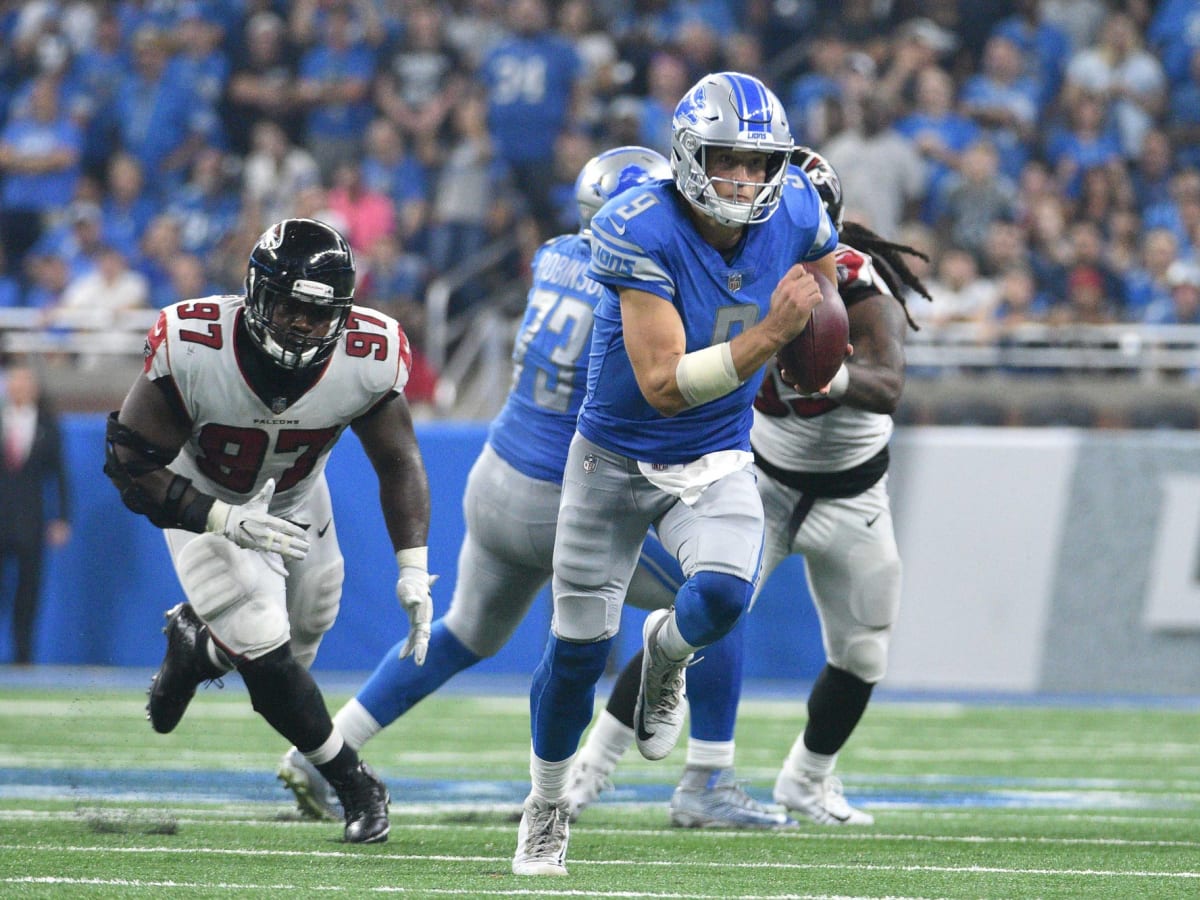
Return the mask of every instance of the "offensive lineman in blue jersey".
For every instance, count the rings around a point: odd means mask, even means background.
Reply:
[[[563,469],[583,394],[594,307],[603,292],[588,275],[591,217],[609,197],[642,182],[671,176],[668,161],[653,150],[625,146],[600,155],[583,167],[576,185],[582,231],[547,241],[535,255],[527,309],[514,347],[515,374],[506,404],[490,427],[487,442],[470,473],[463,503],[467,529],[457,566],[457,582],[449,611],[432,625],[424,666],[400,657],[401,644],[389,650],[362,689],[333,718],[346,743],[356,749],[459,672],[496,653],[506,643],[549,578]],[[683,577],[677,565],[656,540],[648,539],[642,562],[630,588],[631,602],[645,608],[668,608]],[[307,815],[338,818],[337,797],[318,771],[293,747],[285,755],[277,772]],[[766,812],[744,793],[744,815],[756,815],[769,826],[787,817]]]
[[[649,524],[687,575],[672,609],[650,613],[643,628],[644,662],[635,718],[637,744],[645,757],[666,757],[679,737],[684,716],[684,670],[697,652],[734,628],[754,591],[762,551],[764,515],[755,485],[749,439],[753,400],[768,360],[804,327],[821,294],[815,279],[797,260],[811,260],[836,285],[836,229],[809,181],[784,183],[792,140],[780,101],[757,79],[736,72],[703,77],[677,105],[672,124],[672,183],[652,182],[614,197],[593,217],[592,277],[608,288],[596,312],[587,388],[564,473],[554,557],[554,615],[549,641],[531,686],[531,792],[525,801],[512,868],[516,875],[565,875],[570,811],[566,790],[571,762],[593,710],[594,692],[619,625],[620,610]]]

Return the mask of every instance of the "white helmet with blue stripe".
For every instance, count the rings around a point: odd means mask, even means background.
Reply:
[[[608,199],[630,188],[651,180],[672,178],[672,173],[669,161],[656,151],[640,146],[624,146],[606,151],[592,158],[583,166],[575,182],[575,194],[578,207],[581,232],[588,233],[593,216]]]
[[[674,113],[671,163],[678,189],[693,206],[723,225],[737,226],[765,222],[779,206],[788,161],[793,143],[783,106],[773,92],[755,77],[735,72],[707,74],[689,90],[678,104]],[[714,180],[706,172],[706,155],[710,148],[768,153],[766,182],[754,182],[758,188],[751,202],[720,198],[714,188]]]

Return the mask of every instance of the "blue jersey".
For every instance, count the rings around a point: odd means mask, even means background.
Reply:
[[[751,225],[731,261],[703,240],[689,219],[686,204],[671,181],[649,182],[610,199],[593,218],[591,276],[607,287],[596,309],[586,396],[577,426],[581,434],[602,447],[640,461],[669,464],[687,463],[713,451],[749,448],[752,405],[764,372],[760,369],[730,394],[666,418],[648,403],[638,387],[625,346],[618,291],[629,287],[656,295],[676,307],[685,329],[687,353],[729,340],[759,321],[769,311],[771,294],[784,274],[797,262],[821,258],[836,248],[838,236],[815,190],[800,170],[790,165],[779,209],[764,223]]]
[[[505,405],[490,427],[488,440],[498,454],[517,470],[532,478],[560,483],[584,391],[594,309],[604,290],[587,275],[590,255],[588,241],[577,234],[548,240],[536,253],[533,262],[533,281],[524,318],[517,335],[513,356],[515,367],[513,384]]]

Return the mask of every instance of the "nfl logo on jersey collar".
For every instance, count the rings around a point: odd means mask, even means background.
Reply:
[[[289,405],[286,397],[275,397],[271,402],[270,407],[273,414],[278,415],[285,411]]]
[[[735,272],[737,273],[732,273],[727,276],[727,289],[731,292],[737,292],[742,288],[743,280],[742,272]]]

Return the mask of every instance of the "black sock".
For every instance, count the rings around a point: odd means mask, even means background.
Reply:
[[[634,712],[641,681],[641,671],[644,651],[640,648],[620,673],[614,686],[606,707],[607,711],[625,726],[633,729]]]
[[[808,720],[804,734],[804,744],[811,752],[829,755],[837,753],[848,739],[864,713],[873,689],[873,685],[848,672],[827,664],[818,676],[808,699]]]

